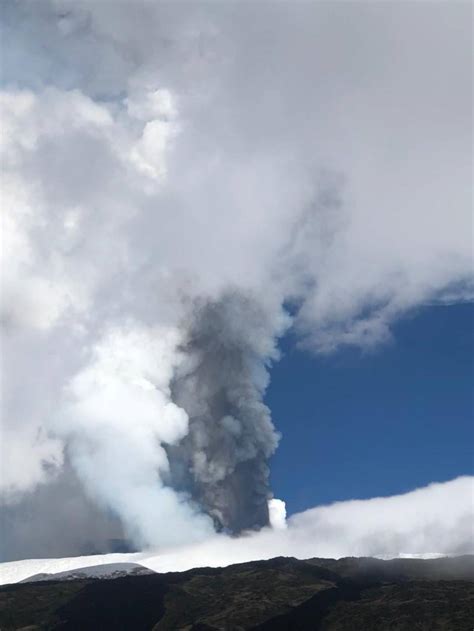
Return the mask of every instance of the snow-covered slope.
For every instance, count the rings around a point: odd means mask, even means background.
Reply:
[[[109,564],[96,565],[54,573],[46,573],[42,572],[24,579],[19,582],[36,582],[52,580],[73,580],[87,578],[112,579],[128,575],[133,575],[154,574],[153,570],[146,568],[139,564],[133,563],[111,563]]]
[[[268,554],[240,546],[230,549],[219,548],[218,543],[214,539],[214,545],[206,544],[161,552],[119,553],[78,557],[47,559],[34,559],[0,563],[0,585],[20,582],[50,580],[71,580],[75,578],[93,577],[98,578],[113,578],[127,574],[139,574],[153,572],[183,571],[196,567],[220,567],[252,560],[271,558]],[[437,558],[445,555],[433,554],[418,554],[379,555],[379,558]]]
[[[124,572],[127,567],[132,571],[139,568],[150,571],[139,563],[136,558],[144,554],[117,554],[97,555],[78,557],[47,559],[35,559],[7,562],[0,565],[0,584],[15,583],[38,577],[34,580],[44,580],[51,578],[64,578],[78,572],[87,572],[88,576],[92,575],[104,577],[118,571]]]

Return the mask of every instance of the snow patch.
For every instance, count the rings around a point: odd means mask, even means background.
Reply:
[[[73,580],[90,578],[107,579],[112,579],[127,576],[134,575],[154,574],[154,571],[139,564],[133,563],[104,563],[106,564],[73,569],[55,573],[39,573],[22,580],[21,583],[63,580]]]

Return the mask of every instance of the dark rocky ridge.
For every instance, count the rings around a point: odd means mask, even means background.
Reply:
[[[472,631],[474,618],[474,556],[430,560],[399,559],[390,561],[364,558],[298,560],[286,558],[240,564],[224,568],[201,568],[179,573],[126,576],[109,580],[87,579],[16,584],[0,588],[0,627],[2,631],[67,630],[91,630],[170,631],[241,630],[402,631],[427,630]]]

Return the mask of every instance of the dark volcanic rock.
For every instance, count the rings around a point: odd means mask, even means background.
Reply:
[[[420,560],[400,559],[389,561],[351,558],[338,560],[324,559],[299,560],[286,558],[240,564],[219,569],[203,568],[178,573],[126,576],[108,580],[85,579],[9,585],[0,589],[0,629],[4,631],[19,630],[86,630],[175,631],[245,630],[276,631],[290,630],[311,631],[412,631],[421,630],[472,631],[474,618],[474,557],[462,557],[455,559]]]

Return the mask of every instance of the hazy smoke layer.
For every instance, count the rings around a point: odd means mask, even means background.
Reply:
[[[170,446],[167,450],[170,461],[172,484],[191,491],[193,497],[213,518],[218,526],[232,532],[268,525],[268,501],[271,496],[268,482],[269,472],[267,461],[277,447],[279,437],[271,421],[269,408],[261,401],[269,379],[267,367],[270,361],[278,357],[270,321],[256,299],[233,292],[213,301],[198,301],[193,308],[186,339],[182,348],[185,358],[174,378],[172,385],[172,398],[189,416],[189,431],[176,446]]]
[[[82,483],[66,458],[61,474],[52,479],[49,484],[40,485],[17,501],[2,505],[0,513],[0,560],[5,561],[21,558],[63,557],[69,555],[95,554],[103,552],[126,552],[136,548],[127,541],[120,519],[109,510],[105,510],[86,495]]]
[[[422,305],[472,299],[472,239],[470,230],[472,193],[470,7],[461,3],[386,3],[255,3],[69,2],[65,0],[2,3],[1,176],[3,217],[0,262],[2,349],[2,441],[0,487],[9,545],[20,556],[23,540],[42,547],[43,534],[50,528],[50,550],[78,552],[94,531],[103,547],[121,531],[138,546],[169,544],[206,538],[216,527],[233,532],[268,523],[268,459],[279,442],[263,400],[270,363],[277,359],[276,340],[289,326],[306,349],[327,353],[346,345],[369,348],[390,340],[392,323],[403,314]],[[65,506],[72,494],[89,517],[64,533],[63,519],[47,522],[56,502]],[[56,495],[38,490],[55,483]],[[291,320],[284,310],[291,303]]]

